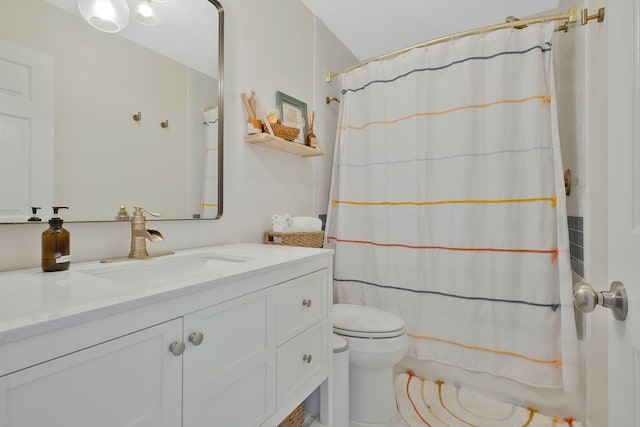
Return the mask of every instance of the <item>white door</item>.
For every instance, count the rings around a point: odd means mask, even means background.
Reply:
[[[25,221],[30,215],[30,208],[35,205],[45,209],[40,217],[44,219],[50,217],[53,194],[54,139],[53,130],[53,57],[25,47],[0,39],[0,222],[15,221]]]
[[[611,281],[621,281],[626,288],[629,298],[629,310],[626,322],[617,321],[611,316],[609,322],[609,427],[640,427],[640,95],[640,43],[638,39],[640,28],[640,0],[616,0],[609,2],[607,12],[609,35],[609,135],[607,143],[609,148],[608,168],[609,172],[609,276]]]

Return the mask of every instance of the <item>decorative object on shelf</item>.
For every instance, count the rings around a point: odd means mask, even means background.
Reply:
[[[317,140],[313,130],[315,118],[315,111],[313,111],[310,116],[309,119],[309,131],[306,140],[306,145],[312,148],[316,148],[317,146]]]
[[[269,123],[273,131],[274,136],[288,140],[293,142],[297,142],[297,139],[300,133],[300,128],[292,127],[276,123]],[[268,132],[267,125],[263,123],[263,132]]]
[[[294,139],[294,142],[302,144],[306,144],[307,134],[308,136],[307,111],[307,104],[282,92],[278,91],[276,93],[276,104],[280,112],[281,122],[284,125],[297,128],[301,130],[300,134]]]
[[[305,143],[299,143],[286,139],[280,136],[288,136],[282,132],[288,132],[287,126],[272,122],[272,120],[277,120],[279,113],[273,112],[266,113],[255,92],[252,92],[251,97],[247,97],[245,93],[241,93],[241,97],[248,116],[247,125],[247,134],[244,139],[246,143],[258,144],[270,148],[286,152],[304,157],[319,156],[324,154],[318,143],[315,148],[308,147]],[[255,123],[260,127],[256,129],[252,123]],[[296,129],[299,134],[301,129]],[[295,135],[299,138],[302,136]]]
[[[263,132],[262,128],[263,126],[261,121],[257,118],[255,108],[254,92],[253,91],[250,100],[245,93],[241,93],[241,98],[248,115],[247,124],[247,133],[251,135]],[[251,101],[253,99],[253,104]]]

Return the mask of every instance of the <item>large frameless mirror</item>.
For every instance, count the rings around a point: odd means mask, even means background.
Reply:
[[[32,207],[40,207],[35,216],[46,222],[52,215],[51,206],[69,206],[64,215],[66,221],[115,221],[121,205],[131,214],[134,204],[162,214],[162,219],[215,219],[222,215],[223,145],[223,9],[216,0],[1,0],[0,5],[0,223],[23,223],[33,216]]]

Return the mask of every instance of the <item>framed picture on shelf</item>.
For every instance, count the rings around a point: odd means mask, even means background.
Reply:
[[[277,90],[276,95],[276,105],[280,112],[281,123],[286,126],[298,128],[301,130],[294,142],[306,145],[306,141],[308,133],[307,112],[307,104],[299,100]]]

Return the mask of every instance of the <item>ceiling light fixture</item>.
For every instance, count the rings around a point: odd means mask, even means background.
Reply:
[[[110,33],[115,33],[123,30],[127,25],[129,21],[129,9],[125,0],[78,0],[78,7],[81,14],[88,23],[99,30]]]
[[[136,21],[144,25],[153,26],[159,24],[161,21],[160,17],[158,13],[158,6],[151,6],[152,0],[139,0],[139,5],[135,8],[133,16]],[[154,1],[158,3],[158,0]]]

